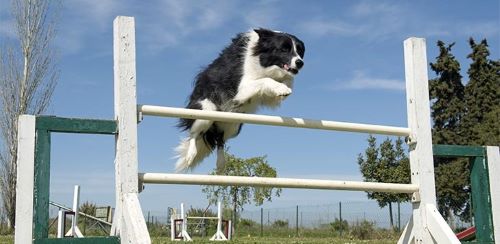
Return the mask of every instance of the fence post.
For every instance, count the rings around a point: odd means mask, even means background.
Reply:
[[[260,228],[261,226],[260,231],[260,236],[263,237],[263,208],[259,209],[261,210],[260,213],[260,221],[261,219],[260,223],[261,225]]]
[[[343,227],[342,212],[342,204],[343,203],[339,202],[339,211],[340,227],[340,236],[342,236],[343,232]]]
[[[299,207],[297,204],[296,209],[296,237],[300,236],[299,235],[298,219],[298,213]]]

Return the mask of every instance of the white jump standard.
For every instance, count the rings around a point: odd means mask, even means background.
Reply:
[[[425,40],[420,38],[409,38],[404,42],[408,122],[409,128],[357,124],[283,117],[204,111],[136,104],[136,92],[134,19],[130,17],[117,17],[114,22],[115,28],[114,34],[115,86],[115,116],[118,122],[120,132],[117,141],[116,177],[117,195],[116,234],[120,235],[123,243],[150,243],[150,241],[137,197],[139,183],[205,184],[209,181],[231,185],[241,184],[242,179],[223,176],[199,176],[193,177],[181,175],[175,176],[164,174],[143,173],[139,175],[137,161],[137,124],[144,115],[207,119],[211,120],[321,129],[406,136],[410,137],[410,158],[412,182],[406,192],[414,192],[412,197],[413,211],[412,217],[398,243],[460,243],[455,235],[437,211],[436,204],[431,132]],[[244,180],[246,185],[274,186],[280,179],[274,182],[266,182],[253,177]],[[401,192],[401,188],[397,183],[386,187],[384,191]],[[371,190],[365,182],[358,185],[357,190]],[[353,183],[348,183],[344,189],[354,189]],[[318,188],[314,184],[303,188]]]

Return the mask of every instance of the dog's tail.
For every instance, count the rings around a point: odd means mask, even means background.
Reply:
[[[208,156],[212,152],[213,148],[206,144],[202,137],[200,137],[193,139],[191,137],[188,137],[181,140],[180,144],[176,147],[175,151],[177,152],[176,158],[178,158],[175,168],[176,172],[184,172],[189,170],[193,170],[196,166],[200,164],[202,160]],[[190,145],[192,142],[192,140],[195,142],[194,145]]]

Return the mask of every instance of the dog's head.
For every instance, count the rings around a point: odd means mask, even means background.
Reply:
[[[259,57],[260,65],[266,67],[277,66],[287,73],[293,76],[293,75],[297,74],[304,64],[303,60],[305,49],[304,43],[299,39],[293,35],[287,33],[274,31],[260,28],[253,30],[258,34],[259,38],[257,43],[253,51],[253,55]]]

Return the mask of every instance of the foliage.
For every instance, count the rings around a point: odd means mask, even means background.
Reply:
[[[289,224],[288,220],[275,220],[272,224],[273,227],[280,228],[288,228]]]
[[[487,41],[483,40],[477,44],[471,37],[469,43],[472,50],[468,57],[472,62],[468,70],[469,80],[465,88],[465,101],[467,110],[462,124],[467,136],[466,143],[470,145],[500,145],[500,131],[498,121],[500,117],[500,60],[493,61],[489,59],[489,53]]]
[[[375,182],[398,183],[406,184],[410,183],[410,176],[409,161],[403,149],[403,141],[400,137],[396,140],[395,144],[388,138],[381,143],[379,147],[377,147],[376,138],[370,135],[368,139],[368,147],[365,151],[365,155],[359,154],[358,159],[358,163],[365,182]],[[376,192],[367,192],[368,198],[376,200],[381,208],[389,205],[390,222],[392,227],[393,225],[392,203],[397,202],[404,202],[409,200],[409,195],[407,194],[384,193]]]
[[[437,42],[440,52],[434,63],[430,63],[431,69],[435,72],[438,77],[429,80],[429,87],[431,103],[431,114],[433,121],[432,135],[434,144],[463,144],[463,133],[460,123],[465,112],[464,101],[464,86],[461,81],[460,69],[460,65],[451,53],[451,49],[455,43],[445,46],[445,42],[439,41]]]
[[[78,211],[93,216],[95,216],[96,210],[96,204],[87,201],[80,205]]]
[[[486,39],[477,44],[472,38],[468,41],[473,52],[467,56],[473,61],[468,70],[469,82],[464,86],[461,80],[459,63],[451,53],[451,47],[455,44],[445,45],[442,41],[437,42],[440,52],[435,62],[430,64],[437,77],[429,81],[433,126],[433,144],[479,145],[500,145],[498,121],[500,114],[500,61],[488,60],[489,53]],[[470,168],[469,161],[464,159],[435,158],[435,166],[438,208],[443,216],[452,222],[455,214],[463,220],[470,220]]]
[[[205,236],[215,231],[217,223],[216,220],[211,219],[211,220],[206,219],[198,220],[192,219],[194,220],[190,220],[187,222],[192,224],[188,225],[188,233],[191,233],[193,235],[197,234],[198,235]],[[186,211],[187,216],[194,217],[217,217],[217,213],[208,208],[204,209],[200,208],[196,208],[190,207],[191,208]]]
[[[234,186],[206,186],[201,190],[204,192],[211,203],[215,203],[220,200],[227,206],[232,206],[233,212],[233,223],[237,223],[236,219],[237,212],[242,211],[245,204],[253,203],[257,206],[262,205],[264,201],[272,201],[272,196],[279,196],[282,188],[262,187]],[[269,177],[275,178],[277,175],[276,170],[269,165],[265,159],[265,157],[255,157],[247,159],[239,158],[225,152],[226,162],[225,167],[219,173],[216,169],[210,174],[214,175],[218,173],[223,175],[236,176]]]
[[[20,114],[32,114],[37,115],[42,113],[47,109],[58,78],[59,73],[55,65],[54,50],[51,46],[55,33],[55,20],[59,1],[39,0],[41,1],[11,0],[12,8],[10,12],[14,20],[14,28],[17,35],[14,40],[10,40],[0,47],[0,154],[0,192],[2,196],[2,204],[6,211],[9,227],[15,226],[15,210],[17,175],[17,121]]]
[[[349,225],[347,221],[348,220],[341,220],[337,218],[335,218],[335,221],[330,223],[331,228],[336,232],[343,232],[348,230],[349,229]]]
[[[465,131],[461,123],[466,112],[465,103],[465,88],[461,80],[460,69],[460,65],[451,52],[454,43],[450,44],[446,46],[444,42],[438,40],[437,44],[439,48],[440,52],[435,62],[430,64],[431,68],[437,76],[436,78],[429,80],[429,85],[431,104],[431,114],[433,122],[432,135],[433,144],[445,144],[458,145],[466,143]],[[470,174],[468,161],[463,159],[443,158],[435,158],[435,165],[436,183],[438,207],[443,217],[448,219],[453,223],[453,213],[462,217],[467,220],[470,206],[469,200],[469,194]]]
[[[241,218],[239,224],[239,226],[244,227],[253,227],[259,225],[256,222],[250,219]]]
[[[375,225],[372,221],[364,220],[351,226],[350,234],[357,239],[365,240],[373,238],[373,237],[375,230]]]

